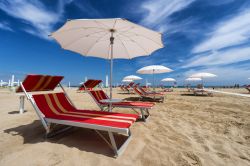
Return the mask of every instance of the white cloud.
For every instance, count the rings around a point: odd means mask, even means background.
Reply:
[[[194,0],[147,0],[149,1],[145,1],[141,6],[141,9],[145,12],[146,10],[146,13],[144,19],[142,20],[142,24],[149,25],[149,26],[154,25],[161,25],[158,27],[160,30],[164,30],[165,25],[162,25],[167,19],[170,16],[174,13],[175,13],[185,8],[191,4]]]
[[[198,56],[192,58],[186,62],[187,64],[183,66],[184,68],[189,67],[207,66],[216,65],[223,65],[240,62],[248,60],[250,60],[250,47],[240,47],[236,48],[233,48],[222,51],[214,51],[207,55],[205,54],[196,55]]]
[[[193,48],[192,53],[197,53],[212,50],[218,50],[222,48],[228,47],[241,44],[246,42],[249,41],[250,35],[250,9],[248,9],[233,17],[227,20],[222,22],[216,26],[212,32],[208,34],[209,37],[204,41]]]
[[[63,9],[64,9],[64,5],[72,1],[59,1],[57,8],[57,11],[51,11],[47,9],[45,5],[44,5],[39,1],[19,0],[13,0],[11,1],[4,1],[0,2],[0,9],[7,13],[9,15],[13,17],[21,20],[27,24],[28,24],[32,27],[27,28],[29,29],[28,33],[29,32],[34,32],[31,34],[47,39],[47,35],[50,34],[53,29],[53,26],[57,23],[62,19]],[[24,30],[26,31],[26,27]]]
[[[7,30],[8,31],[12,31],[13,33],[13,30],[10,26],[8,22],[2,21],[4,22],[0,22],[0,29]]]

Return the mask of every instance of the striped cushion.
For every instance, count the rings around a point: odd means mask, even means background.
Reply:
[[[105,126],[121,128],[128,128],[138,119],[138,115],[132,114],[124,114],[118,113],[104,112],[88,110],[79,110],[73,107],[69,102],[66,97],[63,93],[56,93],[52,94],[43,94],[33,95],[33,97],[37,105],[40,110],[45,116],[47,118],[49,118],[61,120],[66,120],[83,123],[100,125]]]

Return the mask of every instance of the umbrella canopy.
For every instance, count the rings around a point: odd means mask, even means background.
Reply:
[[[177,81],[173,78],[165,78],[160,81],[167,82],[175,82]]]
[[[137,73],[142,74],[158,74],[163,73],[172,72],[173,70],[167,67],[160,65],[149,65],[151,66],[147,66],[142,68],[138,70],[137,69]]]
[[[141,80],[142,78],[138,76],[132,75],[130,75],[125,77],[124,76],[123,80]]]
[[[173,71],[173,70],[167,67],[160,65],[149,65],[151,66],[147,66],[142,68],[138,70],[137,69],[137,73],[144,74],[152,74],[153,76],[153,88],[155,88],[154,85],[154,74],[166,73],[169,72]]]
[[[196,77],[192,78],[187,78],[186,81],[201,81],[203,79],[199,78],[194,78]]]
[[[125,19],[119,18],[112,19],[81,19],[69,20],[59,29],[55,32],[51,34],[51,37],[55,39],[61,46],[63,48],[80,54],[84,56],[92,56],[106,59],[110,59],[110,100],[112,100],[112,81],[113,63],[113,59],[130,59],[135,57],[149,55],[156,50],[163,47],[162,39],[162,35],[159,33],[136,24],[129,21]],[[110,111],[111,109],[111,103],[110,105]]]
[[[122,82],[133,82],[133,80],[123,79]]]
[[[217,75],[210,73],[197,73],[190,76],[192,78],[206,78],[217,77]]]

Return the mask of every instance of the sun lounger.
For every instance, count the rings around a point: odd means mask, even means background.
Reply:
[[[145,88],[140,87],[136,87],[142,92],[142,94],[146,95],[150,94],[163,95],[167,93],[162,92],[150,91],[146,91]]]
[[[147,93],[145,94],[138,89],[138,87],[133,87],[135,93],[141,97],[143,99],[149,99],[154,101],[163,102],[164,102],[165,96],[164,98],[164,94],[158,93]]]
[[[91,90],[97,86],[101,81],[102,80],[94,80],[90,79],[88,80],[79,87],[77,91],[80,92],[88,90]]]
[[[211,96],[212,98],[213,94],[213,93],[205,89],[204,89],[203,85],[200,84],[196,86],[198,87],[190,90],[194,91],[193,92],[195,96],[201,95],[205,96],[203,95]]]
[[[95,130],[101,137],[114,151],[116,156],[120,155],[125,149],[129,142],[131,138],[131,134],[130,129],[131,125],[138,119],[138,115],[134,114],[125,114],[108,112],[88,110],[80,110],[76,108],[61,85],[60,83],[63,78],[62,76],[56,76],[34,75],[28,75],[25,79],[17,89],[16,92],[19,93],[23,92],[31,103],[34,108],[46,131],[46,137],[52,132],[52,124],[59,124],[74,127],[80,127]],[[120,134],[128,136],[126,140],[120,148],[117,147],[115,139],[113,134]],[[31,94],[31,92],[53,91],[58,84],[61,86],[62,92],[53,93],[49,92],[45,92],[37,94]],[[110,141],[104,137],[100,131],[108,132],[109,137]]]
[[[112,108],[129,108],[133,110],[138,114],[140,114],[135,110],[138,109],[139,109],[141,113],[140,115],[144,121],[149,117],[149,109],[151,109],[155,104],[151,102],[146,102],[128,101],[120,101],[122,102],[118,102],[112,103]],[[109,103],[102,102],[101,100],[109,99],[109,98],[103,90],[90,90],[89,93],[92,97],[98,106],[103,110],[109,109]]]
[[[250,85],[248,85],[245,87],[249,92],[250,94]]]

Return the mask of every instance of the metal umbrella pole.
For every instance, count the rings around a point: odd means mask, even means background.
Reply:
[[[111,103],[112,99],[112,80],[113,66],[113,51],[114,37],[113,38],[114,29],[112,29],[110,30],[111,34],[110,40],[111,52],[110,67],[110,97],[109,108],[109,112],[113,111],[112,110],[112,101]]]
[[[154,68],[153,70],[153,89],[155,92],[155,85],[154,72]]]

